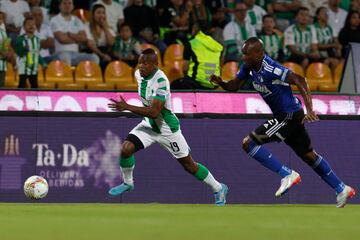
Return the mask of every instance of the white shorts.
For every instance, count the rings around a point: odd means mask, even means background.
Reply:
[[[182,134],[180,129],[176,132],[172,134],[168,135],[163,135],[155,132],[148,126],[142,122],[135,127],[131,130],[129,134],[132,134],[139,138],[139,139],[143,144],[145,149],[155,143],[157,143],[171,153],[173,157],[177,159],[185,157],[189,155],[190,149],[183,135]]]

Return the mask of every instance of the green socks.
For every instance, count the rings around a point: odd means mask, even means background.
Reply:
[[[120,168],[123,175],[123,179],[126,184],[134,186],[133,176],[133,172],[135,165],[135,160],[134,155],[129,156],[131,157],[125,158],[121,157],[120,160]]]

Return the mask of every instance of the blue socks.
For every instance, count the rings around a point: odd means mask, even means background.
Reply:
[[[284,165],[273,155],[263,146],[257,145],[252,139],[249,144],[247,153],[256,160],[264,166],[274,172],[278,174],[282,177],[285,177],[290,174],[292,170]],[[345,187],[345,185],[336,175],[331,168],[329,164],[322,156],[318,155],[316,162],[311,166],[314,170],[323,180],[335,190],[337,194],[343,191]]]
[[[273,155],[264,147],[256,144],[253,140],[251,140],[248,147],[248,154],[264,166],[274,172],[280,175],[282,178],[287,176],[291,174],[292,170],[287,167],[284,165]]]
[[[329,164],[322,156],[318,155],[316,162],[314,163],[312,167],[317,174],[329,185],[334,189],[335,189],[336,193],[339,193],[343,191],[345,187],[345,185],[336,175],[331,168]]]

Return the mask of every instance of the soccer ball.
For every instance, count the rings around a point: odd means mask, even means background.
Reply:
[[[46,179],[40,176],[35,175],[30,177],[25,181],[24,186],[24,192],[27,198],[32,199],[36,200],[44,198],[47,194],[49,189]]]

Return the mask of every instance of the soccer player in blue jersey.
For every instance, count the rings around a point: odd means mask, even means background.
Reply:
[[[337,207],[344,207],[348,199],[355,195],[355,190],[351,187],[344,184],[331,168],[328,162],[320,155],[314,151],[308,134],[304,126],[304,121],[314,122],[320,119],[313,110],[312,99],[306,79],[298,75],[276,62],[265,54],[262,41],[256,37],[252,37],[245,41],[242,47],[243,59],[244,63],[234,80],[226,82],[219,77],[214,75],[210,76],[210,81],[229,91],[236,91],[241,88],[245,81],[250,81],[271,109],[273,113],[273,117],[261,125],[244,138],[243,143],[243,149],[252,157],[264,166],[282,177],[281,184],[275,195],[277,197],[284,195],[291,187],[297,184],[301,181],[300,175],[295,171],[282,164],[279,160],[264,147],[263,144],[275,141],[283,141],[294,150],[297,155],[305,162],[329,185],[337,192]],[[297,86],[303,98],[307,111],[305,116],[299,99],[293,96],[290,86],[291,83]]]

